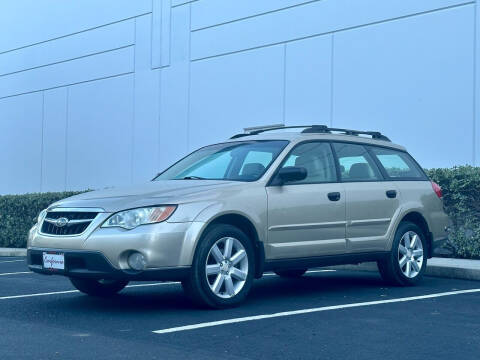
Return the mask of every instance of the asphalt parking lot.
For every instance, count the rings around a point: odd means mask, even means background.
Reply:
[[[0,359],[252,359],[478,359],[480,351],[480,282],[434,278],[425,278],[420,286],[409,288],[386,287],[377,273],[315,270],[296,280],[283,279],[270,274],[256,281],[248,300],[242,307],[226,310],[203,310],[193,307],[184,296],[180,285],[176,283],[133,283],[116,297],[108,299],[91,298],[74,291],[67,278],[29,273],[23,258],[0,258]]]

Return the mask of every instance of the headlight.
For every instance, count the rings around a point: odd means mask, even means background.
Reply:
[[[38,216],[36,220],[38,225],[39,224],[43,221],[43,220],[46,215],[47,211],[46,209],[45,209],[41,211]],[[35,219],[34,220],[35,222]]]
[[[133,209],[119,212],[114,214],[107,219],[102,225],[103,228],[110,227],[120,227],[126,229],[133,229],[140,225],[156,223],[162,222],[168,219],[172,215],[176,208],[176,206],[158,206],[156,207],[149,207]]]

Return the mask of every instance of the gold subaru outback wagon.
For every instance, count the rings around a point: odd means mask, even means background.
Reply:
[[[376,261],[381,274],[386,281],[399,285],[414,285],[420,280],[435,247],[444,240],[447,217],[443,209],[441,189],[427,177],[422,169],[403,147],[392,143],[381,133],[332,128],[321,125],[310,126],[251,128],[225,142],[201,148],[172,165],[149,182],[141,185],[90,192],[68,198],[53,204],[39,214],[37,223],[30,231],[28,245],[28,265],[33,272],[67,276],[78,290],[92,296],[109,296],[117,293],[133,280],[164,280],[181,281],[185,292],[196,302],[210,307],[221,308],[238,305],[246,298],[254,280],[268,270],[284,277],[300,277],[311,267]]]

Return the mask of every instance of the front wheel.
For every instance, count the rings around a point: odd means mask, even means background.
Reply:
[[[233,226],[224,224],[219,224],[212,227],[200,241],[195,254],[189,278],[183,281],[182,285],[187,295],[197,304],[214,308],[225,308],[239,305],[246,297],[253,282],[254,268],[254,252],[251,240],[239,229]]]
[[[377,264],[381,275],[384,280],[394,285],[404,286],[415,285],[421,280],[425,271],[427,263],[427,259],[426,255],[427,245],[424,234],[418,226],[410,222],[402,222],[397,229],[390,254],[386,259],[378,261]]]
[[[95,279],[90,279],[76,278],[72,277],[70,280],[74,287],[80,291],[86,294],[91,296],[102,297],[107,297],[112,296],[116,294],[127,286],[128,281],[122,280],[109,280],[103,279],[99,280]]]

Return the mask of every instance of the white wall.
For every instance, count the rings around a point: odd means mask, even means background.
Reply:
[[[356,1],[340,0],[307,1],[303,0],[107,0],[103,1],[17,0],[0,3],[0,161],[1,165],[0,194],[96,188],[146,181],[173,161],[202,145],[223,140],[249,126],[278,123],[293,124],[323,124],[369,130],[378,130],[407,147],[425,168],[478,163],[480,157],[478,113],[478,81],[475,28],[478,13],[475,1],[455,0],[360,0]]]

